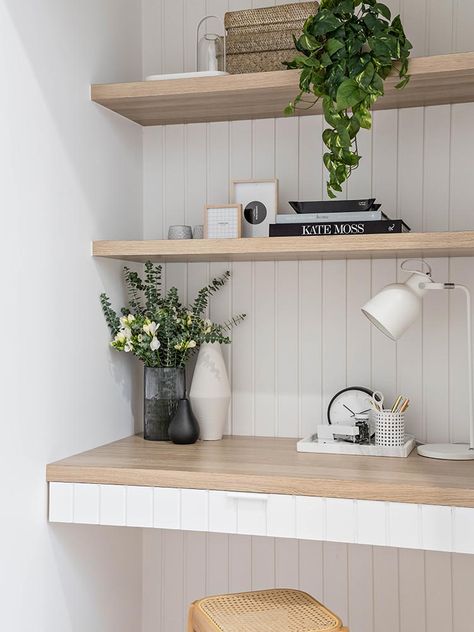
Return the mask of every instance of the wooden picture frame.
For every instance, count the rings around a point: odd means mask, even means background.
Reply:
[[[204,210],[204,239],[219,239],[240,238],[242,235],[242,204],[221,204],[219,205],[205,205]]]
[[[269,225],[275,223],[278,210],[278,193],[279,183],[277,178],[270,179],[241,179],[232,181],[230,195],[233,202],[242,204],[242,213],[243,237],[269,237]]]

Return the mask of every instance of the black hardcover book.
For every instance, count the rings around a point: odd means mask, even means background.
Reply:
[[[270,224],[269,229],[269,237],[290,236],[316,236],[339,235],[354,235],[409,232],[410,228],[401,220],[387,220],[360,222],[303,223],[291,224]]]
[[[371,197],[370,199],[348,200],[297,201],[290,201],[289,203],[296,213],[302,214],[309,213],[351,212],[357,212],[373,210],[375,199]],[[380,204],[376,206],[380,209]]]

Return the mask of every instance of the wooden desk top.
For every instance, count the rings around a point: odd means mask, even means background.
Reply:
[[[206,489],[359,499],[469,507],[474,507],[474,462],[442,461],[420,457],[414,452],[407,458],[388,458],[297,453],[295,439],[232,436],[219,441],[200,442],[190,446],[177,446],[167,443],[144,441],[141,436],[133,436],[65,459],[47,466],[47,481]]]

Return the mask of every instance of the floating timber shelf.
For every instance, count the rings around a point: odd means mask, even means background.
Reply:
[[[444,232],[388,234],[346,236],[253,238],[229,239],[117,241],[93,241],[93,255],[98,256],[140,262],[148,260],[159,262],[256,261],[376,258],[474,256],[474,231]]]
[[[295,70],[276,71],[223,76],[127,83],[93,85],[91,91],[92,100],[143,126],[266,118],[282,116],[284,107],[298,92],[299,71]],[[378,100],[373,109],[386,109],[468,102],[474,101],[474,52],[415,58],[411,60],[409,70],[412,79],[404,90],[395,90],[398,76],[388,77],[385,87],[385,96]],[[319,106],[308,110],[299,110],[300,116],[321,113]]]

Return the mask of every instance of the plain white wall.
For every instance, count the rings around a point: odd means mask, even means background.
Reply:
[[[1,270],[1,334],[0,535],[0,629],[9,632],[133,632],[141,626],[141,530],[47,525],[46,463],[131,434],[134,428],[131,394],[137,386],[131,378],[134,366],[117,355],[113,359],[107,344],[107,333],[98,302],[98,294],[105,288],[117,299],[121,298],[120,264],[95,261],[90,255],[90,241],[95,238],[140,238],[142,229],[141,130],[89,102],[90,81],[132,80],[141,74],[141,4],[139,0],[0,0],[0,197],[2,224]]]

